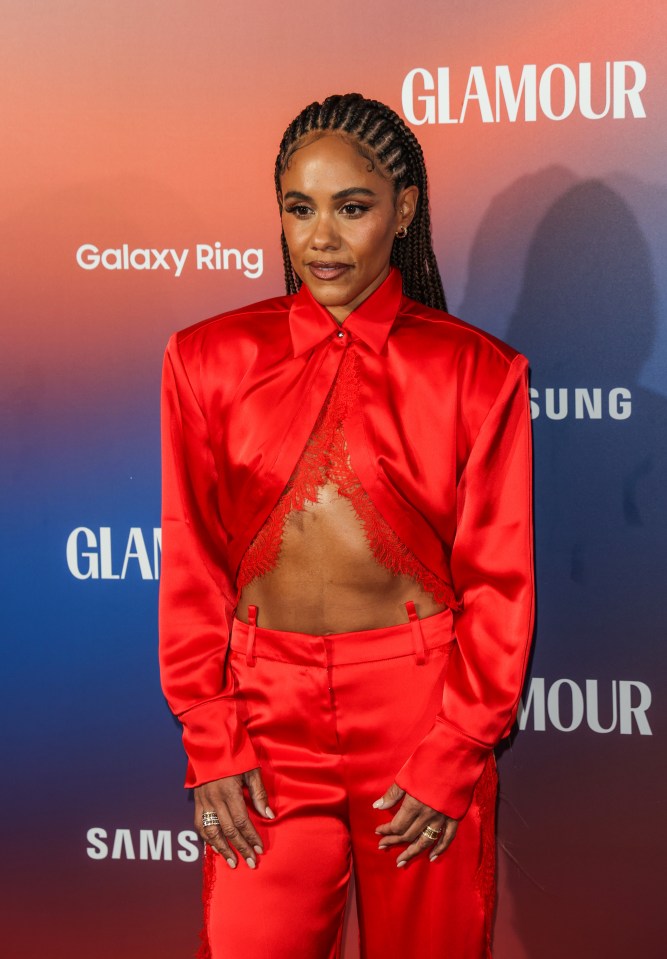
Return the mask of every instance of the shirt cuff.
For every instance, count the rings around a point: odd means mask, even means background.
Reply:
[[[183,725],[183,744],[189,760],[184,787],[191,788],[228,776],[241,774],[260,765],[245,725],[238,713],[235,699],[227,697],[209,701],[193,707],[179,717]]]
[[[397,785],[415,798],[453,819],[462,819],[470,805],[475,787],[493,748],[470,738],[445,721],[439,719],[417,747],[396,776]]]

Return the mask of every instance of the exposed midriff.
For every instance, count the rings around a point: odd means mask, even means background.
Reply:
[[[357,399],[355,353],[348,348],[307,443],[283,493],[245,553],[237,575],[237,617],[247,622],[247,606],[257,605],[257,624],[268,628],[305,632],[317,635],[389,626],[408,621],[405,601],[413,600],[421,619],[445,608],[443,583],[417,559],[378,512],[352,468],[345,436],[345,422]]]

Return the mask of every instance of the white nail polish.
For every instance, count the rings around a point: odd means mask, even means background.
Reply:
[[[380,798],[373,803],[373,808],[374,808],[378,809],[383,807],[384,803],[384,798]]]
[[[275,814],[267,804],[265,811],[265,816],[270,819],[275,819]]]
[[[235,860],[231,858],[227,858],[226,862],[229,866],[229,867],[233,869],[236,868],[236,864]]]
[[[255,862],[252,858],[248,857],[247,859],[246,857],[246,862],[249,868],[254,869],[255,867]]]
[[[263,849],[262,847],[258,845],[254,845],[253,847],[254,851],[258,854],[262,854],[263,853]]]
[[[406,866],[407,862],[406,860],[396,863],[398,868]]]
[[[430,862],[435,862],[438,857],[439,854],[436,854],[430,857],[429,856]]]

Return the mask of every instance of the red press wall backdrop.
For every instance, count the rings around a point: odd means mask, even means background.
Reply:
[[[156,604],[160,557],[158,395],[162,352],[170,332],[228,308],[282,292],[278,220],[272,184],[272,164],[284,126],[302,106],[329,93],[355,90],[390,103],[417,130],[430,172],[435,243],[452,312],[506,339],[531,358],[535,441],[538,634],[516,733],[500,751],[499,896],[494,955],[499,959],[662,957],[665,768],[664,635],[667,380],[665,108],[667,104],[664,3],[659,0],[540,0],[339,3],[181,2],[6,0],[2,27],[2,324],[3,735],[1,955],[21,959],[175,959],[193,954],[199,922],[200,849],[192,830],[192,805],[181,786],[184,766],[178,732],[159,693],[156,659]],[[345,957],[356,956],[352,919]]]

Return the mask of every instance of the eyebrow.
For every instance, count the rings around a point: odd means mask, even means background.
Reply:
[[[347,198],[354,195],[362,195],[370,197],[376,197],[375,192],[369,189],[360,187],[351,187],[338,192],[332,196],[332,200],[337,200]],[[298,191],[289,191],[283,196],[283,200],[294,199],[310,202],[314,202],[312,197]]]

